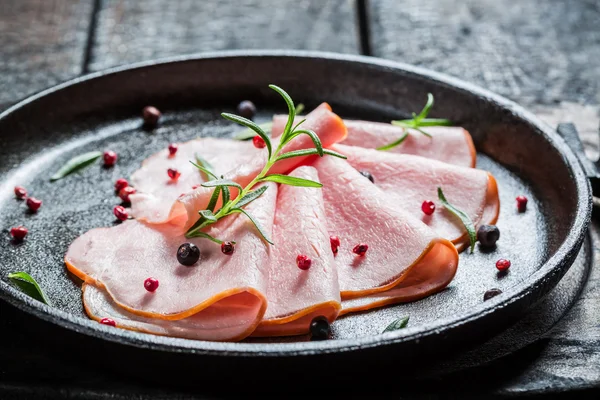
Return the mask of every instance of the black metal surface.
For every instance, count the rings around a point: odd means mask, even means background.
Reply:
[[[3,299],[41,318],[35,322],[45,330],[67,328],[51,336],[57,348],[69,346],[74,353],[101,349],[113,357],[101,357],[110,367],[148,377],[163,374],[197,376],[200,367],[204,375],[223,376],[221,372],[233,368],[240,372],[260,365],[281,376],[303,367],[304,361],[356,374],[393,362],[399,353],[411,368],[423,360],[466,344],[472,345],[507,326],[552,288],[571,265],[583,240],[592,204],[588,184],[577,160],[562,139],[515,104],[464,83],[426,71],[375,59],[319,54],[231,53],[213,59],[208,56],[162,64],[152,64],[100,74],[52,89],[7,111],[0,116],[0,133],[11,132],[0,152],[6,162],[0,166],[2,182],[2,226],[7,227],[24,218],[34,227],[26,245],[14,246],[4,239],[0,263],[3,277],[9,270],[24,269],[38,275],[58,309],[50,309],[28,299],[2,282],[0,288]],[[436,114],[451,118],[471,130],[478,148],[489,155],[480,161],[498,176],[504,209],[499,223],[504,232],[500,250],[518,261],[506,277],[497,277],[489,266],[488,274],[506,287],[505,294],[485,303],[472,300],[485,292],[485,268],[496,255],[492,254],[462,255],[461,266],[467,283],[448,290],[425,301],[339,320],[340,324],[357,319],[341,331],[366,334],[362,337],[342,338],[326,342],[274,343],[208,343],[158,337],[107,328],[82,318],[78,285],[68,278],[60,260],[72,238],[92,227],[110,224],[113,180],[134,170],[145,156],[174,139],[191,138],[198,133],[225,134],[233,132],[216,116],[223,106],[231,108],[241,99],[250,97],[267,109],[276,101],[265,86],[272,82],[282,85],[298,100],[313,105],[325,99],[345,116],[388,118],[418,109],[428,90],[436,96]],[[120,153],[119,167],[113,170],[91,169],[59,184],[48,184],[46,175],[69,157],[91,146],[95,148],[109,146]],[[26,185],[37,196],[46,200],[39,215],[26,215],[9,193],[16,182]],[[139,110],[150,102],[166,112],[164,127],[150,133],[140,129]],[[375,335],[384,321],[407,310],[415,314],[413,327],[388,337]],[[529,212],[519,216],[510,205],[515,193],[527,192],[533,200]],[[120,361],[129,357],[138,360],[135,370]],[[448,314],[449,304],[458,306]],[[97,338],[106,339],[100,347]]]

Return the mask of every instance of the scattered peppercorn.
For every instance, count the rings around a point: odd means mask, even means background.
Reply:
[[[484,293],[484,301],[486,301],[502,293],[502,290],[495,288],[489,290]]]
[[[252,119],[255,116],[256,112],[256,108],[254,104],[250,101],[247,100],[241,101],[237,107],[237,111],[238,115],[248,119]]]
[[[25,188],[20,186],[16,186],[14,189],[15,196],[19,199],[25,199],[27,196],[27,192]]]
[[[431,201],[424,201],[422,204],[421,208],[423,213],[427,215],[431,215],[434,213],[435,209],[436,208],[434,203]]]
[[[41,207],[42,203],[42,201],[33,197],[29,197],[28,199],[27,197],[26,203],[27,207],[33,212],[37,212],[37,210]]]
[[[152,292],[156,291],[159,286],[159,281],[151,276],[144,281],[144,287],[147,291]]]
[[[359,171],[361,175],[362,175],[368,179],[373,183],[374,183],[374,178],[372,174],[370,172],[366,171]]]
[[[330,242],[332,251],[335,256],[338,253],[339,247],[341,244],[341,242],[338,236],[330,236]]]
[[[199,260],[200,256],[200,250],[195,244],[191,243],[184,243],[178,248],[177,253],[177,258],[179,263],[186,266],[191,266],[195,264]]]
[[[297,266],[302,270],[307,270],[311,267],[312,261],[308,256],[304,255],[298,255],[296,259]]]
[[[521,212],[525,212],[527,207],[528,200],[526,196],[521,195],[516,197],[517,207],[518,211]]]
[[[113,208],[113,213],[118,220],[120,221],[124,221],[128,219],[128,214],[123,206],[118,205]]]
[[[223,254],[228,255],[232,255],[235,251],[235,247],[233,243],[229,241],[226,241],[221,244],[221,250]]]
[[[119,178],[115,183],[115,191],[118,192],[122,190],[124,188],[128,186],[129,186],[129,184],[127,180],[123,178]]]
[[[159,120],[161,115],[160,111],[156,108],[152,106],[148,106],[143,109],[142,114],[145,126],[152,127],[156,126]]]
[[[331,333],[331,330],[329,322],[325,317],[321,316],[316,317],[311,321],[310,326],[311,340],[324,340],[328,339]]]
[[[496,268],[501,271],[505,271],[509,269],[511,267],[511,263],[509,260],[505,259],[499,259],[496,263]]]
[[[181,174],[179,171],[175,169],[169,168],[167,172],[169,177],[173,180],[177,180],[180,176]]]
[[[117,160],[117,154],[113,151],[108,150],[110,151],[105,151],[103,155],[104,165],[107,167],[111,167],[115,165]]]
[[[483,247],[495,247],[496,243],[500,236],[500,232],[496,225],[483,225],[478,228],[477,234],[477,239]]]
[[[262,148],[266,147],[266,144],[264,140],[261,136],[257,135],[253,137],[253,145],[257,148]]]
[[[355,246],[352,251],[356,254],[360,256],[364,256],[366,253],[368,249],[368,245],[366,244],[359,244]]]
[[[113,319],[109,318],[102,318],[100,321],[101,324],[109,326],[116,327],[116,323]]]
[[[10,233],[12,237],[13,237],[15,241],[21,241],[25,238],[28,233],[28,229],[22,226],[17,226],[19,227],[14,227],[10,229]]]
[[[174,143],[170,143],[172,144],[169,144],[168,149],[170,156],[174,156],[177,152],[178,150],[178,145]]]

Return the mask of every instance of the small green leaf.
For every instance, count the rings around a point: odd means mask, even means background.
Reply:
[[[399,145],[408,137],[409,133],[405,131],[404,135],[395,141],[387,145],[376,148],[378,149],[376,150],[385,151],[389,150]]]
[[[296,116],[300,114],[304,111],[305,107],[303,103],[299,103],[295,108],[295,114]]]
[[[21,291],[31,297],[48,305],[51,305],[49,301],[36,281],[28,274],[24,272],[16,272],[8,275],[8,277],[14,285],[18,287]]]
[[[470,243],[470,250],[472,254],[474,249],[477,238],[475,227],[473,223],[467,214],[463,211],[454,206],[447,201],[443,193],[442,189],[438,186],[438,197],[447,210],[460,219],[460,220],[466,229],[469,237]]]
[[[296,108],[290,96],[281,88],[275,85],[271,84],[269,88],[273,89],[283,97],[288,107],[288,120],[281,136],[281,143],[287,143],[288,137],[292,132],[292,126],[295,118],[296,112]]]
[[[413,117],[412,119],[396,120],[391,121],[391,125],[399,126],[410,129],[414,129],[426,136],[431,138],[431,135],[421,129],[422,127],[433,126],[451,126],[452,122],[446,119],[430,118],[426,118],[434,104],[434,99],[432,94],[428,92],[428,99],[426,104],[419,114],[412,113]]]
[[[276,158],[276,161],[301,156],[305,156],[318,155],[318,150],[315,148],[311,148],[309,149],[305,149],[292,151],[281,154]],[[331,150],[327,149],[323,149],[323,153],[326,155],[329,155],[344,159],[348,159],[346,156]]]
[[[99,151],[95,151],[93,152],[89,152],[72,158],[55,173],[50,179],[50,181],[55,181],[60,179],[70,174],[86,167],[94,163],[97,159],[101,157],[103,153]]]
[[[202,223],[208,223],[208,224],[217,222],[217,218],[216,218],[211,210],[202,210],[198,212],[200,216],[200,221],[202,221]]]
[[[207,160],[202,157],[197,153],[195,153],[196,164],[193,164],[197,167],[204,173],[205,177],[208,181],[209,178],[215,179],[218,179],[216,175],[215,176],[214,168]]]
[[[218,177],[211,172],[211,171],[200,165],[193,162],[194,161],[189,161],[192,165],[199,169],[203,174],[205,178],[206,179],[210,178],[214,179],[218,179]]]
[[[222,244],[224,242],[223,241],[208,234],[204,232],[200,231],[197,231],[190,234],[191,235],[186,235],[187,238],[205,238],[210,240],[218,244]],[[232,245],[237,243],[235,241],[231,241]]]
[[[207,209],[213,212],[214,212],[220,194],[221,188],[220,186],[217,186],[214,190],[212,194],[209,202],[207,206]]]
[[[247,128],[240,132],[235,136],[234,137],[235,140],[239,140],[241,141],[245,140],[249,140],[253,138],[257,135],[255,131],[251,129]],[[257,125],[266,132],[270,132],[272,129],[272,125],[273,125],[272,121],[271,121],[260,124]]]
[[[293,186],[306,187],[310,187],[319,188],[323,186],[321,183],[306,179],[291,176],[287,175],[275,174],[271,174],[273,175],[268,175],[260,179],[260,181],[269,181],[288,185]]]
[[[452,126],[453,122],[452,121],[448,119],[434,118],[425,118],[420,120],[418,125],[421,127],[436,126]]]
[[[408,315],[407,317],[397,319],[386,327],[382,333],[389,332],[405,328],[408,325],[409,319]]]
[[[261,187],[253,191],[249,192],[236,203],[236,208],[240,208],[248,204],[261,196],[268,188],[268,186],[261,186]]]
[[[229,203],[231,196],[228,186],[221,186],[222,196],[222,205]]]
[[[305,134],[309,136],[313,142],[318,153],[321,158],[324,154],[324,152],[322,144],[319,137],[318,136],[314,131],[310,130],[298,130],[293,132],[293,133],[289,138],[288,142],[300,135]]]
[[[275,244],[271,241],[262,227],[250,214],[243,209],[239,208],[235,208],[230,211],[230,213],[241,213],[245,214],[248,218],[253,223],[260,234],[269,244],[273,245]]]
[[[243,189],[241,185],[231,180],[225,179],[218,179],[210,181],[200,184],[204,187],[210,187],[223,186],[234,187],[238,188],[241,192]]]
[[[265,142],[268,150],[269,158],[271,158],[272,148],[271,142],[269,137],[261,127],[252,121],[243,117],[228,113],[221,113],[222,117],[231,121],[235,122],[252,130],[262,138]]]

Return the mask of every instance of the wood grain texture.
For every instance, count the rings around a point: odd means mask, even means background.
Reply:
[[[97,18],[97,25],[92,52],[90,70],[97,70],[116,65],[162,57],[214,50],[237,49],[302,49],[358,53],[358,38],[354,22],[353,0],[334,0],[328,1],[310,0],[186,0],[167,2],[160,0],[129,1],[125,0],[103,0]]]
[[[462,1],[448,0],[425,1],[419,0],[371,0],[372,38],[374,55],[418,65],[459,77],[499,93],[526,105],[542,103],[551,104],[561,101],[599,104],[600,99],[600,3],[596,0],[466,0]]]
[[[1,0],[0,8],[0,110],[31,93],[81,74],[88,34],[88,25],[91,17],[93,0]]]

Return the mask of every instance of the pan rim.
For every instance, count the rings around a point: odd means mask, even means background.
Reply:
[[[441,73],[399,62],[366,56],[313,51],[287,50],[232,50],[209,52],[164,58],[120,66],[84,75],[43,90],[20,101],[0,114],[0,122],[14,112],[44,97],[81,83],[126,71],[149,68],[162,65],[208,60],[246,58],[285,58],[292,59],[337,61],[401,71],[412,76],[426,79],[480,97],[508,111],[537,129],[561,154],[576,186],[578,202],[568,235],[551,257],[526,280],[512,287],[502,295],[482,303],[456,316],[440,319],[432,323],[385,334],[366,337],[315,342],[273,343],[235,343],[202,341],[153,335],[108,327],[33,300],[4,281],[0,279],[0,298],[23,311],[67,329],[101,339],[148,349],[161,351],[194,353],[200,355],[254,357],[305,356],[353,351],[414,341],[473,322],[498,310],[509,306],[536,291],[545,294],[555,285],[547,285],[555,276],[564,274],[570,266],[569,255],[576,254],[584,240],[591,217],[592,197],[590,184],[576,156],[561,136],[532,113],[514,102],[478,86]]]

